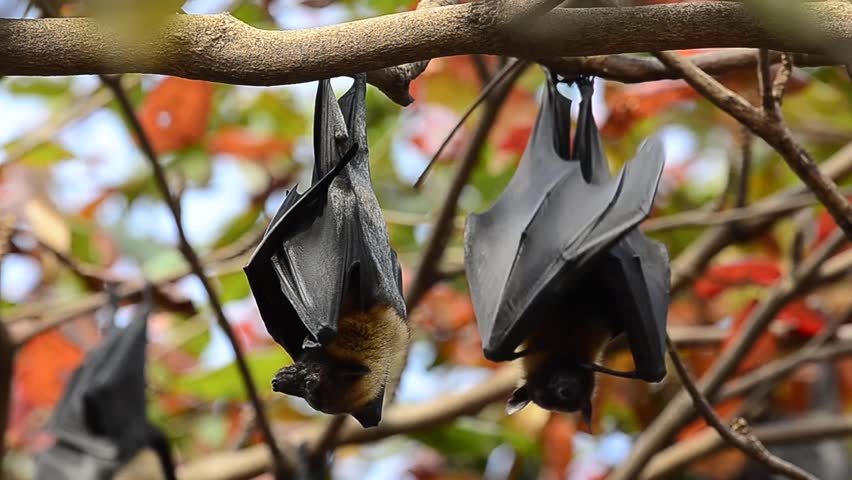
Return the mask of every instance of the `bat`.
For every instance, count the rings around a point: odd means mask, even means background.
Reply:
[[[151,301],[145,301],[139,308],[134,318],[125,329],[114,328],[109,331],[100,345],[88,353],[83,363],[73,374],[51,419],[50,428],[56,436],[56,443],[37,457],[36,480],[97,480],[121,477],[126,465],[136,463],[137,459],[152,450],[156,453],[162,470],[160,478],[175,480],[174,466],[168,442],[164,435],[148,422],[146,415],[145,376],[147,318],[151,310]]]
[[[366,74],[357,74],[352,87],[337,101],[327,79],[319,83],[315,104],[314,133],[315,161],[311,186],[304,192],[290,191],[268,226],[263,239],[244,269],[268,332],[293,357],[294,363],[279,370],[272,381],[272,390],[305,399],[314,409],[330,414],[349,413],[365,427],[375,426],[380,422],[386,386],[395,385],[404,366],[410,334],[402,292],[401,270],[395,251],[391,248],[383,215],[372,188],[367,144],[365,99]]]
[[[511,414],[532,402],[546,409],[569,412],[580,411],[589,423],[596,372],[657,382],[665,377],[665,325],[669,299],[669,263],[665,247],[641,234],[636,226],[649,214],[665,160],[661,143],[653,137],[643,143],[635,157],[614,176],[610,173],[592,113],[592,79],[578,78],[581,100],[572,151],[570,143],[571,101],[557,91],[555,77],[548,75],[547,87],[533,131],[513,178],[496,202],[484,212],[469,215],[464,228],[465,267],[485,357],[496,362],[522,358],[525,374],[524,383],[513,392],[506,409]],[[607,342],[625,333],[636,367],[631,373],[611,370],[597,364]]]

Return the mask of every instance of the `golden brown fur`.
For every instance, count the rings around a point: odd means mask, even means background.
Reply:
[[[353,311],[346,314],[339,320],[337,337],[323,350],[333,359],[342,362],[362,365],[370,371],[335,396],[340,405],[346,405],[340,411],[357,410],[376,398],[389,385],[394,386],[403,368],[410,336],[408,324],[398,316],[395,310],[386,306],[377,306],[366,312]]]

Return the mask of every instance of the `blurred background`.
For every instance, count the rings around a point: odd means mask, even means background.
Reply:
[[[14,338],[31,337],[16,354],[4,469],[8,478],[31,478],[34,454],[52,442],[43,430],[71,372],[100,338],[98,325],[113,313],[97,294],[109,283],[147,279],[165,285],[149,327],[149,417],[168,435],[179,463],[260,442],[226,337],[216,325],[199,280],[186,274],[172,218],[153,184],[150,169],[113,96],[95,76],[59,78],[5,77],[0,84],[0,211],[17,219],[11,252],[2,259],[2,316]],[[251,240],[263,229],[289,189],[308,181],[313,160],[311,130],[316,82],[268,88],[235,86],[151,75],[125,75],[123,83],[179,197],[185,230],[202,257]],[[651,421],[679,385],[673,375],[659,385],[600,376],[591,431],[574,416],[547,412],[532,406],[509,418],[499,402],[477,414],[420,432],[338,450],[332,476],[341,479],[595,479],[625,459],[635,436]],[[704,100],[683,82],[666,80],[630,85],[597,79],[594,110],[613,169],[620,168],[649,134],[661,135],[668,155],[652,219],[697,209],[710,212],[731,206],[730,186],[744,149],[750,151],[749,203],[796,185],[796,177],[772,149],[745,134],[742,126]],[[450,144],[420,191],[410,186],[484,85],[482,70],[494,72],[501,60],[483,55],[435,59],[410,88],[416,103],[402,109],[371,86],[367,93],[372,179],[409,286],[434,219],[480,113],[476,111]],[[697,327],[709,337],[682,350],[696,376],[705,371],[737,331],[746,316],[789,269],[794,237],[806,252],[817,248],[836,227],[824,210],[813,206],[785,219],[757,238],[725,248],[691,286],[672,299],[669,321],[671,327]],[[464,275],[455,275],[434,285],[410,314],[416,336],[398,396],[400,402],[424,402],[466,390],[488,379],[497,365],[484,360]],[[508,182],[525,147],[535,119],[544,78],[540,69],[530,68],[513,86],[483,149],[481,159],[460,198],[455,229],[443,259],[444,271],[462,267],[462,228],[465,214],[488,208]],[[277,431],[285,435],[314,424],[320,419],[302,400],[273,393],[268,381],[290,358],[267,334],[241,269],[246,257],[208,265]],[[840,67],[795,69],[783,108],[793,133],[820,162],[852,140],[852,83]],[[377,0],[191,0],[183,6],[188,13],[229,12],[241,21],[263,29],[302,29],[412,9],[415,1]],[[802,366],[751,405],[755,419],[788,419],[817,411],[842,412],[852,402],[852,360],[840,359]],[[848,280],[842,279],[787,304],[738,370],[742,375],[801,346],[852,305]],[[828,439],[778,451],[823,478],[850,478],[848,443]],[[692,463],[682,478],[764,478],[736,451],[723,451]],[[707,226],[668,228],[649,234],[666,244],[673,259]],[[722,76],[723,83],[751,100],[758,98],[753,67]],[[25,1],[0,0],[0,17],[39,16]],[[615,349],[606,362],[611,368],[631,369],[629,352]],[[718,405],[723,416],[737,412],[749,398],[742,395]],[[680,432],[680,440],[701,434],[707,427],[700,421]],[[117,310],[119,322],[129,320],[134,307],[130,302]],[[352,83],[350,78],[332,81],[339,95]],[[97,306],[82,314],[62,314],[87,303]],[[41,326],[52,319],[61,325],[47,331]]]

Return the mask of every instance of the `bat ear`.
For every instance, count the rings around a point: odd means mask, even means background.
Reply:
[[[302,347],[303,350],[310,349],[316,349],[321,348],[321,345],[317,342],[310,338],[310,336],[306,336],[303,342]]]
[[[507,401],[506,410],[507,415],[511,415],[523,409],[531,401],[527,385],[523,385],[515,390],[509,400]]]
[[[377,426],[381,420],[385,389],[383,386],[376,398],[364,406],[361,410],[352,413],[352,416],[365,428],[369,428]]]

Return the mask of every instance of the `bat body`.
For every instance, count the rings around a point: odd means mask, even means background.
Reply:
[[[547,409],[590,413],[595,371],[656,382],[665,376],[665,328],[669,291],[669,261],[663,246],[646,238],[636,227],[649,213],[665,159],[659,141],[646,140],[635,158],[613,177],[609,170],[591,110],[592,85],[589,79],[578,80],[582,98],[572,152],[569,145],[571,101],[557,92],[555,80],[549,76],[545,97],[531,138],[513,179],[492,207],[482,213],[469,215],[465,229],[465,266],[486,358],[501,362],[523,357],[526,379],[509,401],[508,411],[515,411],[532,401]],[[637,368],[632,372],[616,372],[597,365],[600,353],[613,336],[625,333]]]
[[[281,369],[273,380],[273,390],[304,398],[315,409],[329,414],[350,413],[364,426],[375,426],[380,420],[386,386],[397,378],[403,366],[409,335],[398,260],[390,245],[383,216],[372,188],[367,147],[365,101],[366,75],[358,74],[352,87],[338,102],[327,80],[320,82],[317,95],[314,125],[315,160],[312,184],[304,193],[289,192],[245,269],[253,293],[268,331],[292,356],[294,363]]]
[[[145,356],[147,319],[150,309],[148,304],[125,329],[112,329],[98,347],[90,352],[81,366],[75,371],[51,420],[51,429],[56,435],[56,444],[38,457],[36,478],[47,480],[98,480],[112,478],[120,478],[126,467],[137,463],[137,459],[156,453],[161,469],[154,478],[175,479],[173,463],[167,439],[146,419],[145,380]],[[153,472],[157,469],[148,464],[148,471]]]

